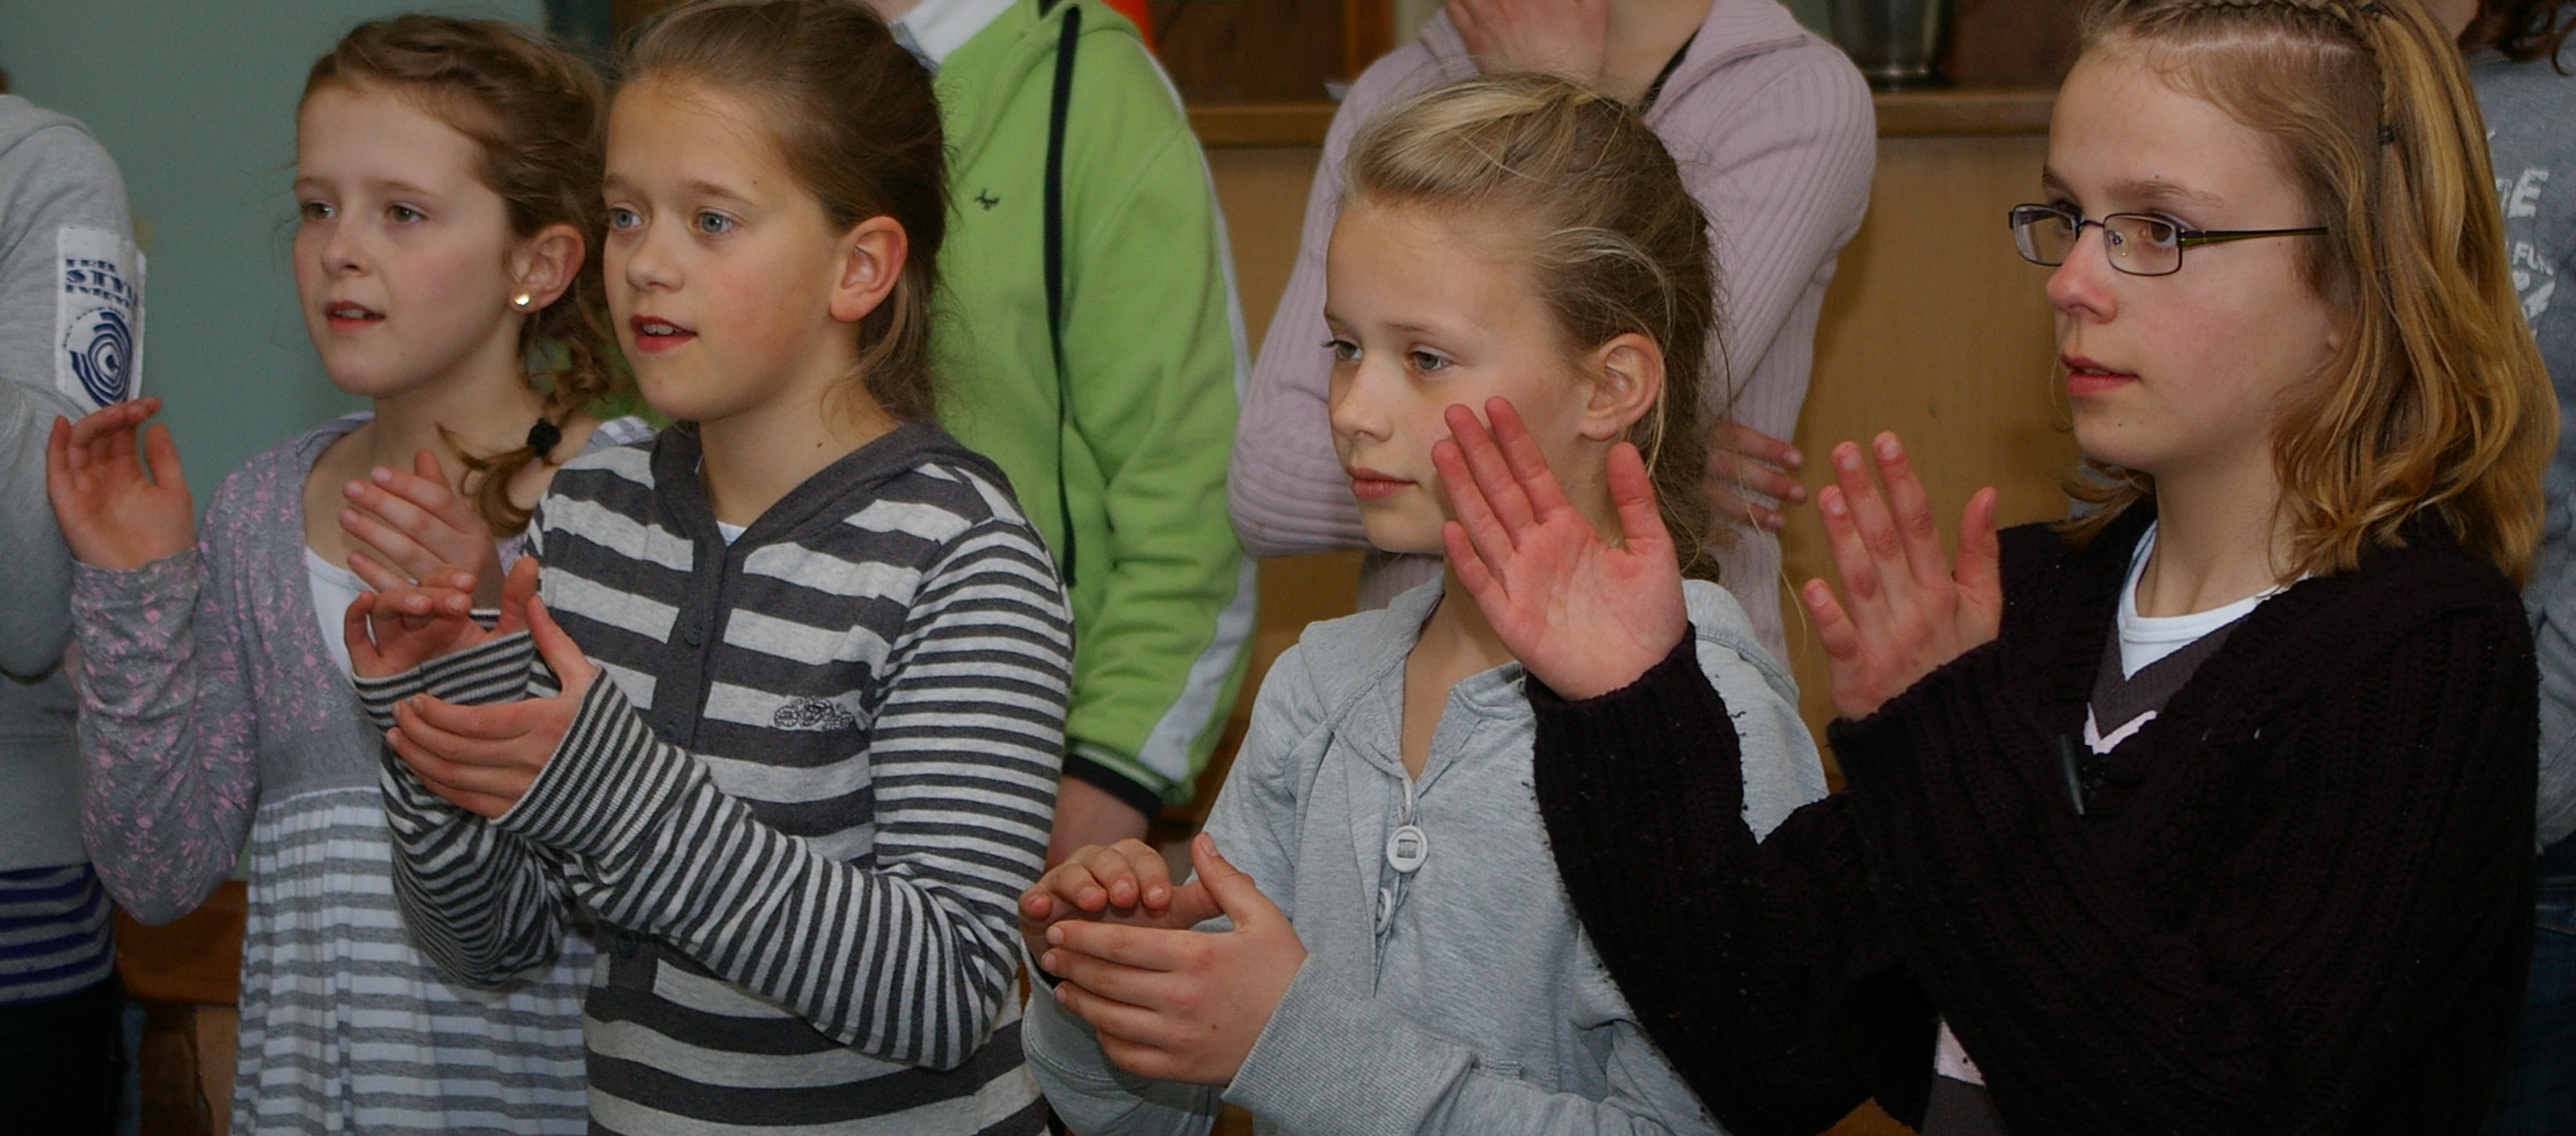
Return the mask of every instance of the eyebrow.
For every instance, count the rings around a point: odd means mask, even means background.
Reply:
[[[2114,200],[2146,206],[2186,203],[2208,207],[2219,207],[2224,200],[2216,194],[2193,188],[2159,177],[2125,179],[2112,183],[2108,188],[2108,195]],[[2072,199],[2077,196],[2054,170],[2043,168],[2041,183],[2044,191]]]

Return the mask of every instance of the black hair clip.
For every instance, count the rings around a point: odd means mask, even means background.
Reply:
[[[2373,0],[2358,5],[2357,12],[2375,17],[2384,17],[2388,14],[2385,8]]]
[[[563,437],[560,428],[548,419],[540,418],[531,426],[526,438],[526,445],[540,457],[548,456]]]
[[[2382,145],[2390,145],[2396,143],[2398,139],[2398,129],[2392,124],[2383,124],[2379,129],[2378,135],[2379,141]]]

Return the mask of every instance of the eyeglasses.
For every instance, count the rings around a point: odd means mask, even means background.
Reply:
[[[2223,231],[2189,230],[2162,218],[2144,214],[2117,213],[2095,220],[2055,205],[2025,204],[2013,207],[2007,215],[2018,252],[2026,261],[2045,266],[2061,266],[2080,239],[2084,226],[2095,226],[2104,230],[2104,252],[2112,267],[2126,274],[2153,277],[2173,274],[2181,268],[2183,250],[2191,246],[2279,236],[2321,235],[2329,231],[2322,227]]]

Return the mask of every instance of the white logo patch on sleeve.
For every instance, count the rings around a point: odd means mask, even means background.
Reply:
[[[57,232],[59,283],[56,327],[55,386],[83,408],[97,408],[138,395],[142,344],[144,259],[135,245],[121,234],[101,229],[66,227]]]

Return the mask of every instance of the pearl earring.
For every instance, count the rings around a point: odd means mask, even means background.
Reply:
[[[529,310],[533,302],[533,296],[529,293],[523,292],[512,298],[511,305],[516,309],[523,312]]]

